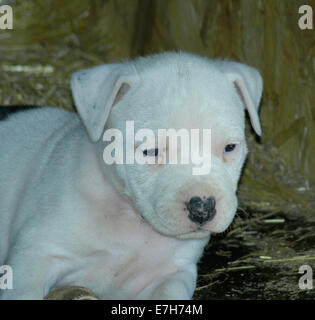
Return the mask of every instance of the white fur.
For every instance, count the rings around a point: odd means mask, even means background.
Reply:
[[[197,275],[196,265],[212,232],[223,232],[232,221],[237,207],[236,188],[247,151],[244,133],[244,109],[248,110],[253,126],[257,133],[261,133],[257,112],[262,90],[262,81],[258,71],[239,63],[208,59],[185,53],[170,52],[138,59],[134,61],[101,66],[74,73],[72,80],[72,91],[81,120],[76,114],[55,108],[41,108],[10,116],[8,120],[0,122],[0,265],[7,264],[13,268],[13,290],[0,290],[0,297],[7,299],[42,299],[50,290],[63,285],[78,285],[88,287],[103,299],[191,299],[195,288]],[[191,165],[106,165],[101,157],[106,144],[102,140],[103,129],[116,128],[124,132],[126,120],[135,120],[135,129],[149,128],[155,131],[159,128],[212,128],[212,168],[209,175],[191,176]],[[217,213],[214,219],[200,227],[188,218],[183,208],[192,196],[211,196],[217,198]],[[236,150],[227,155],[223,152],[226,144],[238,143]]]

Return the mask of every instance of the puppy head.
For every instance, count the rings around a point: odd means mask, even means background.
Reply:
[[[100,138],[111,128],[121,132],[123,152],[134,151],[138,160],[133,163],[126,163],[126,156],[122,164],[104,164],[104,170],[111,173],[114,184],[131,199],[136,210],[153,228],[164,234],[184,239],[208,236],[212,232],[223,232],[232,221],[237,207],[236,188],[247,151],[244,132],[245,125],[244,110],[248,111],[253,128],[259,136],[261,131],[258,115],[258,108],[262,91],[262,79],[256,70],[240,63],[228,61],[216,61],[185,53],[164,53],[119,64],[111,64],[77,72],[73,75],[71,83],[74,99],[79,113],[92,140],[103,150],[109,145]],[[191,133],[192,129],[211,129],[211,147],[207,159],[211,160],[210,171],[206,174],[194,175],[192,170],[196,165],[194,159],[203,148],[201,138],[200,143],[191,147],[189,161],[182,164],[179,159],[183,148],[180,132],[181,128]],[[171,129],[179,134],[178,144],[171,143],[169,138],[159,139],[161,129]],[[137,133],[149,128],[154,135],[146,135],[146,144]],[[131,137],[126,122],[131,120],[135,136]],[[176,153],[177,159],[173,165],[171,159]],[[134,146],[129,143],[134,142]]]

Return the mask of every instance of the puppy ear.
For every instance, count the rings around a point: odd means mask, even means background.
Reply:
[[[229,80],[233,83],[241,98],[249,114],[250,119],[252,126],[256,133],[260,136],[262,132],[261,133],[261,128],[258,114],[258,110],[262,94],[263,86],[263,81],[261,76],[257,70],[244,64],[236,62],[230,61],[220,61],[219,65],[222,71],[226,73]]]
[[[94,67],[76,72],[71,76],[71,87],[72,93],[77,110],[85,126],[92,141],[96,141],[100,139],[102,133],[112,107],[120,101],[129,89],[134,87],[138,81],[138,78],[134,66],[130,64],[105,64],[105,65]]]

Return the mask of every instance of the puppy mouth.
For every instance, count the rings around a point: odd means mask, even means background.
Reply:
[[[154,229],[158,232],[164,235],[169,236],[180,239],[199,239],[208,237],[212,232],[209,228],[209,226],[205,226],[206,223],[197,223],[194,225],[190,225],[190,227],[186,226],[187,227],[181,230],[176,230],[176,228],[171,228],[168,220],[160,216],[158,212],[154,211],[155,214],[150,218],[146,216],[144,212],[139,212],[139,218],[144,222],[149,224]]]
[[[209,230],[204,229],[200,227],[199,227],[195,229],[195,230],[183,233],[182,233],[175,235],[176,238],[181,239],[199,239],[208,237],[211,234]]]
[[[159,226],[161,227],[157,227],[157,225],[153,225],[151,221],[150,221],[142,214],[140,214],[140,218],[147,223],[149,223],[153,229],[162,234],[180,239],[199,239],[208,237],[210,234],[210,230],[204,229],[201,225],[197,226],[196,224],[195,228],[191,229],[186,232],[174,233],[174,231],[165,223],[159,219]]]

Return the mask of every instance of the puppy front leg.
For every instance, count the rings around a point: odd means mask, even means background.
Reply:
[[[190,300],[192,297],[195,289],[197,276],[196,272],[186,271],[180,271],[169,276],[164,279],[160,283],[152,285],[143,291],[137,299],[163,300]]]

